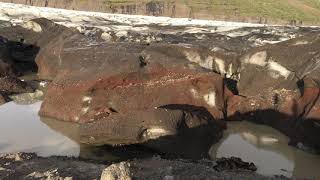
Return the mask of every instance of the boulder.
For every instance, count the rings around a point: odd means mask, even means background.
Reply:
[[[241,69],[238,84],[238,91],[241,96],[237,96],[232,100],[238,100],[233,102],[233,107],[228,107],[229,119],[240,118],[266,124],[271,126],[291,137],[292,144],[305,143],[312,146],[319,144],[315,137],[319,137],[318,131],[320,126],[315,125],[320,121],[320,114],[318,114],[320,89],[320,55],[319,57],[320,38],[320,34],[310,34],[308,35],[272,45],[267,45],[253,49],[241,57]]]
[[[275,44],[271,45],[268,45],[252,49],[241,57],[241,69],[238,87],[242,95],[247,96],[254,96],[263,94],[269,91],[280,90],[284,89],[289,90],[295,90],[297,82],[307,76],[308,77],[318,81],[320,80],[319,74],[320,70],[320,52],[319,48],[320,44],[320,34],[316,33]]]
[[[150,109],[169,104],[185,104],[204,107],[217,119],[224,119],[224,107],[225,103],[224,92],[228,90],[224,86],[223,78],[219,75],[202,68],[196,60],[201,57],[186,56],[187,52],[191,52],[194,49],[178,45],[156,44],[150,45],[146,45],[131,43],[105,43],[99,42],[86,38],[81,38],[81,35],[76,34],[67,39],[62,43],[55,42],[42,49],[36,59],[39,69],[39,75],[41,79],[45,78],[54,79],[48,88],[47,95],[44,99],[40,112],[41,115],[57,118],[62,120],[78,122],[88,122],[98,120],[103,114],[106,115],[113,111],[122,114],[136,110],[143,110]]]
[[[74,34],[62,42],[55,41],[40,51],[36,61],[39,68],[39,77],[44,78],[52,78],[53,82],[49,84],[43,103],[40,110],[39,114],[46,117],[50,117],[66,121],[81,123],[81,142],[88,144],[112,144],[110,145],[141,143],[165,137],[171,139],[169,141],[182,132],[187,133],[191,136],[192,132],[215,136],[210,140],[217,140],[223,129],[223,123],[212,123],[216,120],[225,118],[225,104],[224,93],[228,91],[221,76],[203,68],[186,54],[194,49],[179,45],[156,44],[148,45],[132,43],[110,43],[95,41],[78,34]],[[198,109],[202,110],[206,115],[198,114]]]

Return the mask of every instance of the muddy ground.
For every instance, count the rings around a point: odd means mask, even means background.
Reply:
[[[195,161],[179,159],[172,160],[164,159],[159,156],[143,159],[134,159],[112,164],[109,162],[104,162],[90,161],[76,158],[60,157],[53,157],[45,158],[36,156],[38,155],[27,153],[17,153],[13,154],[6,154],[0,155],[0,179],[45,179],[56,180],[97,179],[106,180],[119,179],[123,180],[138,179],[170,180],[177,179],[198,179],[254,179],[289,179],[281,176],[266,177],[266,176],[259,175],[251,171],[239,168],[231,168],[229,165],[229,170],[220,171],[217,167],[218,161],[213,161],[203,160]]]

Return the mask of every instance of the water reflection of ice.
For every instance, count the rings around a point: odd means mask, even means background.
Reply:
[[[41,156],[61,155],[68,156],[78,156],[80,150],[79,145],[68,138],[52,130],[40,121],[40,117],[37,115],[41,105],[41,101],[30,105],[18,105],[12,102],[0,106],[0,153],[23,152],[35,152]]]

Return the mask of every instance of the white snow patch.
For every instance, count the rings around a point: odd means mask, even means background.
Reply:
[[[251,32],[247,31],[233,31],[235,32],[230,32],[226,34],[227,36],[232,37],[238,37],[245,36],[251,34]]]
[[[270,71],[270,75],[274,78],[278,78],[279,76],[280,75],[284,77],[284,78],[288,78],[288,77],[291,73],[291,71],[290,71],[283,66],[281,65],[277,62],[270,60],[271,61],[267,61],[267,53],[266,51],[262,51],[256,53],[250,57],[248,56],[245,57],[244,62],[244,63],[257,65],[263,67],[267,67]]]
[[[223,60],[219,58],[215,58],[214,61],[216,65],[216,67],[219,69],[217,69],[220,74],[226,74],[225,65],[225,64],[224,60]]]
[[[84,114],[86,114],[88,112],[89,108],[90,107],[85,107],[81,109],[81,113]]]
[[[260,66],[264,66],[267,65],[267,52],[265,51],[260,51],[262,52],[258,52],[254,54],[250,57],[247,56],[244,61],[244,62],[248,64],[252,64]]]
[[[233,64],[231,64],[233,63],[229,64],[228,73],[226,75],[227,78],[231,78],[231,77],[233,74]]]
[[[48,82],[46,81],[42,81],[38,84],[42,87],[44,87],[48,85]]]
[[[101,35],[101,39],[102,39],[109,42],[110,41],[112,40],[112,36],[108,33],[107,32],[103,32]]]
[[[128,33],[127,31],[118,31],[115,35],[118,37],[127,37]]]
[[[269,69],[277,72],[282,76],[285,78],[289,78],[288,77],[291,73],[291,71],[290,71],[283,66],[278,63],[274,61],[269,61],[268,63],[268,67]]]
[[[204,20],[184,18],[157,17],[151,16],[133,15],[115,14],[95,12],[79,11],[62,9],[45,7],[40,7],[9,3],[0,2],[0,19],[15,22],[20,22],[24,20],[28,20],[41,17],[46,18],[63,25],[75,27],[81,26],[96,27],[104,30],[107,29],[119,27],[121,25],[110,25],[110,22],[116,23],[126,24],[127,26],[120,27],[123,30],[144,30],[149,29],[140,25],[148,25],[153,24],[161,26],[184,26],[199,27],[186,29],[186,32],[194,33],[203,32],[221,32],[236,29],[243,27],[261,27],[265,25],[261,24],[246,23],[234,22]],[[138,25],[141,27],[133,27]]]
[[[199,95],[198,96],[198,91],[193,88],[191,88],[190,91],[193,96],[193,97],[197,98]]]
[[[24,28],[31,30],[35,32],[41,32],[42,30],[41,26],[37,23],[32,21],[28,21],[23,23],[20,25]]]
[[[219,47],[215,47],[210,50],[213,52],[223,51],[225,50]]]
[[[199,54],[194,52],[193,53],[191,52],[185,51],[184,53],[186,57],[190,62],[199,63],[201,60],[201,58]]]
[[[307,41],[298,41],[293,44],[294,46],[299,45],[305,45],[310,43]]]
[[[268,44],[274,44],[284,41],[288,40],[288,38],[285,38],[281,39],[281,38],[278,40],[270,41],[272,40],[266,40],[258,38],[259,39],[255,39],[254,42],[255,46],[262,46]]]
[[[200,58],[202,57],[196,52],[191,52],[185,51],[184,53],[187,59],[191,62],[193,62],[199,64],[201,67],[212,70],[213,66],[213,57],[211,56],[206,57],[204,60]]]
[[[205,28],[191,27],[187,27],[185,31],[183,32],[192,34],[195,33],[206,33],[211,32],[209,30]]]
[[[88,96],[83,96],[82,101],[83,102],[90,102],[92,99],[92,97]]]
[[[13,19],[4,13],[0,14],[0,20],[3,21],[11,21],[9,20]]]
[[[144,132],[143,136],[147,137],[149,139],[153,139],[160,138],[158,137],[169,135],[173,133],[165,129],[158,127],[153,127],[148,129]]]
[[[211,92],[210,93],[203,96],[204,99],[209,106],[214,107],[216,106],[216,92],[213,91]]]
[[[213,66],[213,57],[212,56],[208,56],[205,60],[200,62],[200,66],[205,68],[208,69],[212,70]]]

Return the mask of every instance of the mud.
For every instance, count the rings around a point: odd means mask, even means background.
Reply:
[[[209,162],[205,160],[197,161],[191,161],[178,159],[172,160],[163,159],[157,156],[141,160],[130,160],[116,164],[107,163],[82,160],[77,158],[57,157],[44,158],[30,153],[18,153],[14,154],[2,154],[0,157],[0,179],[62,179],[66,180],[77,179],[99,179],[103,180],[116,179],[149,179],[151,178],[156,180],[169,179],[251,179],[288,179],[283,177],[267,177],[259,175],[253,172],[240,169],[224,170],[220,172],[215,171],[216,163],[212,161]],[[221,159],[218,164],[223,161]]]

